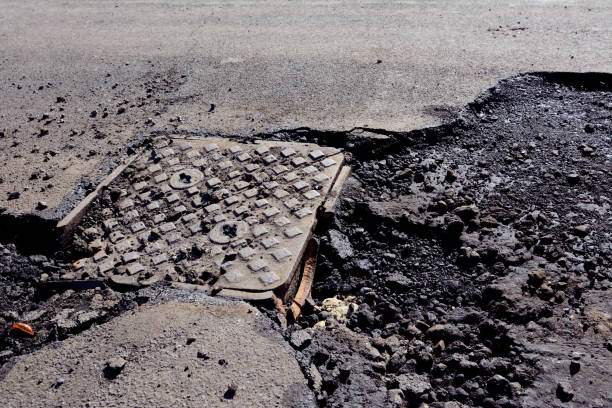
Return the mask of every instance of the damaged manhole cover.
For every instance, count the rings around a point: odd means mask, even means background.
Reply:
[[[265,292],[290,286],[298,268],[316,222],[317,209],[323,204],[339,173],[345,156],[338,149],[308,144],[281,142],[262,142],[247,144],[219,138],[192,140],[165,138],[157,141],[155,147],[138,154],[128,166],[120,168],[112,176],[112,188],[120,189],[120,196],[98,227],[102,236],[90,245],[101,248],[93,257],[80,260],[75,265],[78,275],[91,279],[110,279],[117,283],[146,285],[162,279],[186,281],[188,276],[209,277],[207,283],[225,291]],[[59,224],[67,229],[77,222],[90,200],[86,201]]]

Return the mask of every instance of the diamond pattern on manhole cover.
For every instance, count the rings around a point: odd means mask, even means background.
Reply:
[[[139,154],[113,185],[121,188],[121,195],[107,219],[101,220],[100,228],[105,233],[96,244],[104,249],[92,257],[76,263],[85,276],[146,285],[160,279],[184,281],[203,276],[218,277],[215,284],[219,288],[253,291],[264,291],[274,289],[290,281],[300,262],[316,221],[315,215],[339,173],[344,157],[337,149],[308,144],[262,141],[251,145],[220,138],[211,138],[192,140],[164,138],[157,141],[154,147]]]

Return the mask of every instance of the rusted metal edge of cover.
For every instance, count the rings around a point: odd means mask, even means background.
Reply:
[[[312,288],[314,282],[319,245],[318,239],[311,239],[309,243],[301,279],[299,287],[290,307],[291,317],[294,322],[298,318]]]

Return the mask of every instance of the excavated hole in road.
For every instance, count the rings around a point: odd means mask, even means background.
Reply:
[[[464,110],[459,120],[449,126],[406,135],[392,135],[400,142],[376,157],[362,156],[352,162],[353,178],[345,186],[335,220],[328,232],[321,231],[321,247],[312,304],[285,334],[300,353],[302,367],[322,406],[348,403],[376,406],[392,402],[407,406],[443,406],[447,402],[489,407],[517,407],[526,387],[530,387],[538,374],[539,356],[524,349],[527,338],[532,343],[538,327],[546,327],[550,334],[540,334],[543,344],[553,334],[575,344],[567,348],[568,357],[580,340],[597,341],[610,350],[598,327],[605,322],[585,316],[584,309],[591,303],[601,303],[612,279],[611,224],[607,221],[611,178],[608,158],[612,147],[612,77],[607,74],[540,74],[508,79]],[[345,323],[353,332],[365,334],[376,351],[359,354],[356,341],[348,340],[332,322],[341,309]],[[568,395],[535,390],[541,401]],[[589,385],[588,378],[575,377],[576,388]],[[308,331],[319,325],[329,325],[327,330]],[[601,375],[612,371],[608,361]]]
[[[546,222],[555,216],[547,203],[552,201],[559,217],[576,209],[568,203],[568,196],[591,195],[590,205],[605,208],[599,196],[610,190],[610,178],[600,176],[610,145],[610,109],[610,75],[537,74],[508,79],[466,108],[458,121],[443,126],[403,133],[358,129],[348,132],[320,132],[304,129],[257,136],[271,140],[299,141],[344,148],[355,173],[343,192],[333,223],[316,231],[322,241],[312,301],[307,303],[297,323],[283,331],[299,353],[298,358],[321,406],[349,403],[360,404],[394,401],[409,406],[455,401],[473,406],[517,407],[521,387],[530,386],[537,373],[535,356],[526,354],[509,327],[534,321],[555,328],[550,319],[559,317],[559,310],[583,307],[586,288],[609,289],[612,250],[609,225],[600,213],[600,225],[592,225],[586,236],[562,227],[576,222]],[[43,297],[33,288],[42,273],[63,268],[65,264],[20,257],[14,247],[7,246],[12,260],[23,272],[12,277],[8,286],[16,290],[11,303],[0,305],[6,323],[17,316],[6,312],[13,308],[19,316],[38,305],[49,307],[48,316],[69,308],[87,313],[90,303],[111,301],[112,307],[97,309],[105,315],[83,320],[62,333],[57,322],[33,324],[44,339],[15,339],[3,334],[0,347],[18,355],[75,332],[147,300],[137,292],[87,291]],[[522,279],[524,298],[508,304],[502,289],[491,284],[512,275],[535,258],[548,272],[549,282],[539,287]],[[336,331],[332,309],[326,309],[325,300],[334,297],[348,306],[345,324],[354,332],[366,335],[375,350],[361,355]],[[580,173],[581,183],[564,184],[564,179],[578,164],[589,167]],[[320,332],[307,332],[311,340],[300,342],[296,333],[324,322],[328,328]],[[533,161],[543,164],[539,181],[528,177],[538,170]],[[78,255],[85,249],[77,243],[69,252]],[[101,220],[95,207],[89,214],[96,223]],[[569,160],[553,152],[562,145]]]

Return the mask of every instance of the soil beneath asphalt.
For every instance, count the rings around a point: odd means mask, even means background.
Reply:
[[[261,135],[257,138],[314,142],[344,148],[353,171],[343,189],[334,220],[318,231],[321,244],[313,295],[296,324],[288,324],[272,309],[261,309],[279,321],[278,330],[296,350],[299,363],[320,406],[420,406],[423,402],[431,407],[611,406],[612,394],[606,381],[612,373],[612,300],[609,295],[612,273],[611,173],[612,169],[612,76],[607,74],[530,74],[504,80],[458,113],[458,117],[447,125],[407,132],[361,129],[344,132],[318,132],[307,128]],[[13,357],[80,332],[150,300],[142,291],[120,293],[105,287],[84,290],[50,291],[45,281],[49,275],[61,275],[84,249],[81,226],[72,247],[45,256],[22,256],[20,248],[8,243],[0,247],[0,327],[0,362],[10,366]],[[16,321],[29,322],[37,334],[33,338],[7,329]]]

